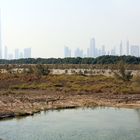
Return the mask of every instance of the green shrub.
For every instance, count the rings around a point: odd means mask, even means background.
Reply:
[[[47,76],[50,72],[50,70],[44,65],[39,64],[35,66],[34,73],[38,76],[43,76],[41,75]]]

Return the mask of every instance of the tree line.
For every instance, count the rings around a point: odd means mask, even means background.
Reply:
[[[30,58],[20,59],[6,60],[2,59],[0,60],[0,64],[116,64],[121,61],[122,61],[127,64],[140,64],[140,57],[130,56],[117,56],[105,55],[107,56],[102,56],[95,58],[83,58],[79,57],[75,58],[74,57],[66,58],[45,58],[47,59],[43,58]]]

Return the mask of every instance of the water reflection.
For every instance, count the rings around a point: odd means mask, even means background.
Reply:
[[[33,116],[3,121],[0,122],[0,137],[4,140],[79,140],[77,139],[84,140],[140,140],[140,119],[138,119],[138,117],[140,118],[140,110],[111,108],[98,107],[96,108],[89,108],[62,110],[57,110],[42,112],[40,114],[36,114]]]
[[[140,121],[140,109],[135,109],[136,112],[139,118]]]

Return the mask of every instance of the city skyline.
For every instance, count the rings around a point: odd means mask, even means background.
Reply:
[[[2,41],[1,34],[2,36],[1,25],[1,8],[0,10],[0,59],[2,59]]]
[[[82,51],[87,52],[90,45],[90,41],[87,41],[94,36],[96,39],[96,46],[100,47],[101,50],[104,45],[106,47],[106,51],[112,50],[112,55],[115,51],[120,52],[120,41],[123,40],[127,41],[128,39],[130,44],[140,44],[140,32],[139,28],[140,22],[140,7],[139,9],[140,1],[138,0],[86,0],[59,0],[13,0],[0,0],[1,17],[1,33],[2,43],[3,52],[6,45],[8,49],[8,52],[14,56],[15,49],[24,50],[24,48],[31,47],[32,49],[32,57],[36,58],[41,57],[45,58],[56,57],[64,57],[63,51],[64,45],[71,46],[71,50],[76,50],[77,47],[81,49],[76,51],[78,53]],[[2,56],[5,56],[4,51]]]
[[[97,46],[96,47],[96,42],[95,38],[92,38],[90,41],[90,45],[87,49],[87,51],[84,51],[80,48],[75,48],[77,49],[73,50],[73,54],[72,55],[72,51],[69,46],[65,47],[64,48],[64,57],[94,57],[94,58],[105,55],[118,55],[116,56],[129,55],[139,57],[140,57],[140,45],[132,44],[129,43],[129,40],[125,41],[125,45],[121,39],[120,44],[117,48],[119,48],[119,50],[116,50],[116,47],[112,47],[110,50],[106,50],[106,46],[105,45],[99,46],[101,47]],[[70,56],[69,54],[70,51]]]
[[[10,52],[9,54],[8,49],[8,47],[7,46],[3,46],[2,43],[3,42],[2,38],[2,34],[1,21],[1,8],[0,11],[0,59],[16,59],[27,58],[31,58],[32,55],[30,54],[32,54],[31,49],[30,47],[26,48],[23,48],[22,52],[20,48],[20,51],[19,48],[17,48],[13,51],[15,52]]]

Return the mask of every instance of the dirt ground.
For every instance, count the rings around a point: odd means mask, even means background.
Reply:
[[[93,77],[77,75],[50,75],[46,77],[36,77],[32,75],[20,76],[15,76],[11,77],[7,76],[1,76],[0,83],[0,119],[4,119],[4,118],[20,116],[33,115],[34,113],[50,109],[62,109],[66,108],[87,107],[106,106],[121,107],[125,107],[140,108],[140,91],[138,87],[134,87],[134,82],[129,82],[125,83],[122,81],[118,81],[111,77],[99,76],[93,76]]]

